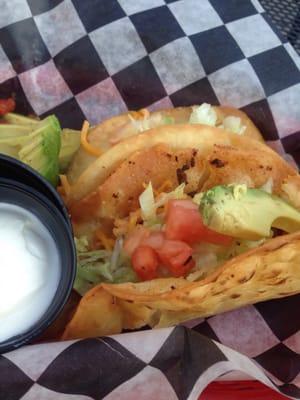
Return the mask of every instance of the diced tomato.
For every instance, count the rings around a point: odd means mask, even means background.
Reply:
[[[128,255],[132,255],[134,251],[142,242],[144,240],[149,236],[150,236],[150,230],[141,225],[139,225],[134,229],[126,239],[123,246],[124,250]]]
[[[161,248],[156,251],[162,264],[170,271],[173,276],[178,277],[186,275],[194,266],[194,261],[191,256],[192,256],[192,248],[187,244],[181,241],[169,240],[165,240]]]
[[[165,239],[164,234],[161,232],[151,232],[151,233],[149,236],[142,240],[141,245],[144,245],[149,246],[155,250],[156,250],[162,247],[163,244]]]
[[[8,99],[0,99],[0,116],[4,115],[7,113],[14,111],[16,105],[14,99],[10,98]]]
[[[233,241],[232,237],[219,233],[208,228],[203,225],[205,230],[204,237],[203,235],[202,241],[218,245],[229,246],[231,245]]]
[[[230,245],[232,242],[232,238],[214,231],[208,228],[204,225],[196,204],[189,200],[170,200],[167,207],[166,224],[165,234],[167,239],[176,240],[180,240],[191,244],[202,241],[222,245]]]
[[[143,280],[150,280],[156,278],[157,274],[157,270],[159,263],[158,257],[155,251],[149,246],[138,246],[134,251],[131,258],[133,268],[139,277]]]

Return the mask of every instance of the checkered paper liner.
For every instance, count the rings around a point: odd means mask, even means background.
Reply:
[[[300,59],[294,49],[276,29],[257,0],[47,0],[0,0],[0,97],[16,95],[17,111],[45,116],[55,112],[64,127],[80,128],[85,117],[93,124],[129,109],[147,107],[151,109],[203,103],[226,104],[241,108],[253,119],[271,146],[282,154],[291,154],[289,160],[300,164]],[[300,399],[300,295],[262,303],[169,329],[128,333],[106,338],[33,345],[0,356],[0,400],[69,399],[154,399],[196,399],[209,382],[231,371],[239,371],[291,397]]]

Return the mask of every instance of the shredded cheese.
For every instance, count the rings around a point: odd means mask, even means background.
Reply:
[[[123,236],[128,233],[128,223],[127,219],[125,219],[117,218],[114,223],[113,234],[117,237]]]
[[[154,190],[155,197],[156,196],[157,196],[163,192],[167,192],[171,190],[172,188],[172,182],[169,180],[167,180],[163,182],[160,187],[156,190]]]
[[[81,132],[81,145],[85,151],[94,156],[99,157],[102,153],[103,152],[99,149],[93,146],[87,141],[87,137],[89,129],[89,123],[88,121],[84,121]]]
[[[145,119],[149,117],[150,115],[149,111],[145,108],[144,108],[137,111],[129,111],[128,115],[132,117],[132,118],[137,120],[141,119]]]
[[[141,209],[139,209],[135,211],[130,213],[128,217],[122,218],[116,218],[114,224],[115,226],[113,230],[115,236],[117,237],[128,234],[130,232],[135,229],[136,225],[137,226],[138,222],[141,218]]]
[[[109,251],[113,249],[115,243],[114,239],[108,237],[103,231],[99,230],[98,229],[95,233],[97,239],[98,239],[105,249],[105,250],[109,250]]]
[[[128,229],[129,232],[133,230],[135,228],[138,218],[138,216],[136,215],[132,215],[129,220]]]
[[[58,189],[60,192],[61,193],[67,196],[69,195],[71,189],[71,185],[70,185],[68,180],[66,176],[67,175],[59,175],[60,179],[61,185]]]
[[[139,209],[134,212],[130,214],[128,226],[128,230],[129,232],[133,230],[136,226],[138,221],[141,217],[141,210]]]

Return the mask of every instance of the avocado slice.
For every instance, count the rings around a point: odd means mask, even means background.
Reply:
[[[9,138],[10,139],[19,136],[24,135],[28,135],[32,130],[31,126],[19,125],[11,124],[1,124],[0,122],[0,137],[1,139],[5,138]]]
[[[51,115],[39,122],[36,127],[27,137],[27,141],[18,153],[18,156],[21,161],[29,165],[36,170],[42,175],[51,183],[55,186],[57,184],[59,169],[58,159],[61,145],[61,130],[59,122],[55,116]]]
[[[33,129],[39,122],[39,120],[38,118],[28,117],[18,114],[14,113],[6,113],[1,119],[5,122],[9,124],[21,126],[25,126],[29,127]]]
[[[271,227],[277,228],[289,233],[300,230],[300,212],[279,197],[268,193],[263,190],[247,188],[247,185],[219,185],[204,193],[201,199],[199,209],[202,215],[204,223],[211,229],[223,234],[238,238],[250,240],[256,240],[267,237],[271,237],[272,233]]]
[[[60,172],[65,172],[69,165],[75,153],[76,153],[80,146],[80,131],[65,128],[65,129],[62,130],[61,139],[61,147],[59,155],[59,166]]]

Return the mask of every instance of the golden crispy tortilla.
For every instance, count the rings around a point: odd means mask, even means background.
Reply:
[[[137,329],[146,325],[156,328],[172,326],[185,321],[200,317],[206,317],[258,302],[289,296],[300,293],[300,232],[292,234],[281,236],[270,240],[263,245],[245,253],[225,263],[212,274],[202,281],[191,283],[183,279],[157,279],[149,282],[121,284],[102,284],[84,296],[72,320],[68,325],[63,336],[64,340],[80,337],[105,335],[120,332],[124,329]],[[88,315],[84,313],[84,308],[91,297],[91,293],[99,292],[100,297],[93,301],[95,315]],[[100,307],[103,303],[102,296],[115,305],[117,311],[110,313],[102,311]],[[84,328],[88,318],[100,320],[92,327]],[[110,325],[114,328],[109,331]]]
[[[236,147],[215,145],[207,152],[194,149],[174,149],[166,145],[158,145],[147,149],[136,152],[124,161],[115,170],[98,188],[78,202],[74,203],[70,208],[73,221],[76,225],[105,218],[109,219],[124,218],[139,208],[139,197],[144,188],[145,183],[151,182],[155,191],[167,185],[167,191],[173,190],[180,184],[185,182],[185,193],[196,193],[207,190],[216,185],[234,183],[245,184],[250,188],[263,186],[268,180],[272,179],[273,189],[274,194],[282,194],[282,184],[284,179],[297,173],[274,153],[267,153],[263,150],[256,150],[254,154],[251,149],[241,149]],[[277,168],[272,167],[277,160]]]
[[[63,340],[108,335],[118,333],[123,329],[123,317],[121,309],[113,297],[100,286],[97,286],[89,291],[81,300],[72,319],[67,325],[61,337]]]
[[[160,285],[160,280],[153,280],[150,291],[146,282],[119,284],[103,284],[102,287],[117,298],[132,301],[137,304],[147,305],[159,310],[177,311],[188,310],[201,311],[201,316],[215,313],[230,309],[234,304],[243,305],[278,297],[296,294],[300,289],[300,270],[299,266],[300,256],[299,246],[300,242],[300,232],[281,236],[269,240],[263,245],[242,254],[226,262],[213,273],[206,278],[198,282],[189,282],[185,280],[185,284],[178,287],[174,285],[168,290],[164,287],[162,292]],[[252,297],[255,289],[256,299]],[[260,286],[263,285],[264,291]]]
[[[91,129],[88,136],[89,143],[95,148],[100,149],[104,152],[114,145],[127,138],[139,134],[143,130],[156,128],[160,126],[170,119],[176,124],[183,124],[188,123],[192,111],[192,107],[177,107],[177,108],[155,111],[150,113],[146,110],[135,111],[128,112],[111,118],[104,121]],[[244,135],[263,142],[263,138],[259,131],[248,116],[243,112],[235,108],[220,106],[214,106],[213,108],[216,112],[218,118],[216,123],[220,125],[226,116],[233,116],[241,118],[241,125],[245,126]],[[86,152],[83,148],[80,148],[73,160],[67,174],[68,179],[71,184],[75,182],[86,168],[95,161],[95,157]]]
[[[174,149],[194,148],[200,151],[204,154],[211,150],[214,145],[225,145],[245,149],[260,150],[275,153],[262,142],[240,135],[228,133],[221,129],[198,124],[192,125],[181,125],[167,125],[152,129],[137,136],[134,136],[120,142],[108,150],[99,157],[82,173],[78,179],[72,186],[69,194],[66,200],[68,205],[80,200],[88,194],[95,190],[118,166],[135,152],[149,148],[159,144],[164,144]]]
[[[184,316],[185,312],[193,312],[195,317],[204,317],[237,308],[245,305],[296,294],[300,292],[300,232],[282,236],[270,240],[261,246],[232,259],[224,264],[208,277],[198,282],[191,283],[186,281],[186,285],[181,287],[161,292],[159,280],[154,280],[151,286],[151,291],[147,290],[147,286],[139,284],[102,284],[103,288],[118,299],[131,301],[135,304],[140,304],[162,312],[181,312],[181,320],[191,319],[188,315]],[[159,319],[156,324],[162,325]]]

